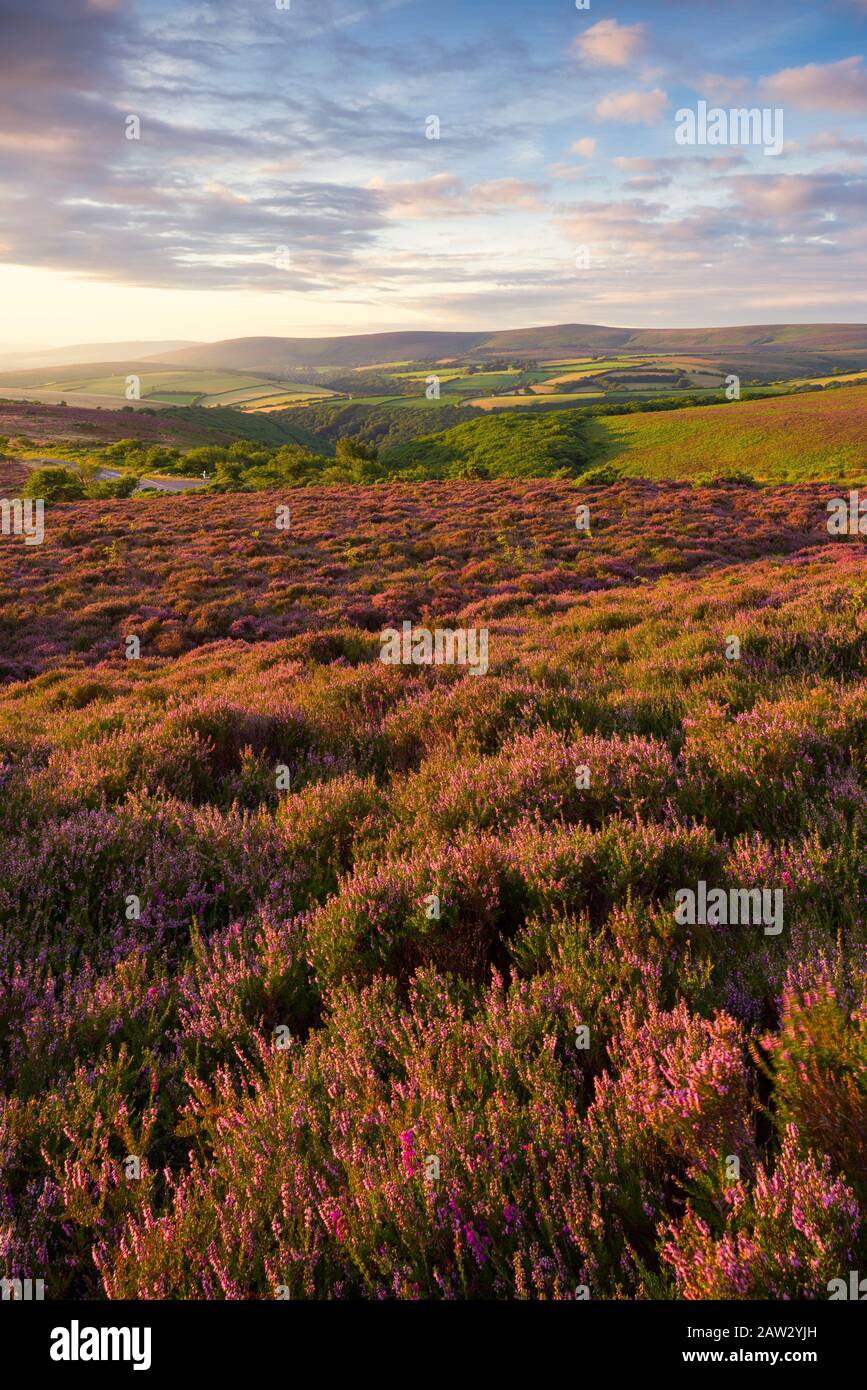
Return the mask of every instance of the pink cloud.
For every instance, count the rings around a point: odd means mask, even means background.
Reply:
[[[409,218],[420,218],[445,214],[461,214],[465,212],[464,199],[466,190],[463,180],[457,176],[444,173],[422,180],[388,184],[379,177],[369,180],[367,187],[379,194],[394,214]]]
[[[596,23],[576,38],[573,47],[578,55],[593,65],[619,67],[628,65],[640,55],[645,45],[645,29],[643,25],[620,25],[615,19],[605,19]]]
[[[634,192],[647,192],[667,185],[672,182],[672,176],[659,174],[657,175],[644,175],[631,178],[625,181],[625,188]]]
[[[704,73],[697,84],[692,84],[697,91],[707,99],[716,102],[726,103],[739,101],[749,91],[750,85],[746,78],[733,78],[713,73]]]
[[[585,137],[573,143],[571,147],[571,152],[577,154],[583,158],[589,159],[594,156],[596,147],[596,142],[595,138]]]
[[[637,175],[656,175],[663,169],[673,166],[679,162],[673,159],[624,156],[616,156],[612,161],[615,167],[622,171],[633,173]]]
[[[371,179],[366,186],[379,195],[392,215],[411,219],[444,216],[476,216],[493,208],[512,207],[537,210],[543,206],[535,184],[511,178],[486,181],[468,188],[461,177],[444,173],[422,180],[388,184],[380,178]]]
[[[750,221],[756,226],[763,222],[775,223],[784,234],[791,234],[794,218],[802,218],[804,225],[815,231],[831,231],[837,237],[860,228],[867,202],[867,181],[859,172],[853,175],[837,170],[828,170],[804,175],[779,175],[775,176],[744,174],[732,176],[727,183],[734,198],[737,215]]]
[[[633,124],[640,123],[652,124],[660,119],[669,103],[666,93],[657,87],[650,92],[638,91],[627,91],[608,94],[598,102],[595,111],[598,118]]]
[[[553,178],[560,181],[574,182],[580,177],[582,177],[582,166],[571,164],[564,162],[556,162],[547,166],[547,172]]]
[[[867,155],[867,140],[862,138],[842,136],[833,131],[822,131],[811,137],[808,149],[812,152],[840,152],[853,155]],[[867,0],[863,1],[867,7]]]
[[[469,190],[474,203],[486,206],[511,206],[536,210],[542,207],[534,185],[514,178],[504,178],[476,184]]]
[[[809,177],[792,175],[769,176],[737,175],[730,182],[730,186],[735,193],[742,210],[754,215],[777,217],[804,211],[814,206],[816,198],[816,186]]]
[[[829,64],[810,64],[803,67],[785,69],[763,80],[761,89],[767,98],[803,111],[834,111],[849,114],[867,114],[867,73],[861,56],[854,56]]]

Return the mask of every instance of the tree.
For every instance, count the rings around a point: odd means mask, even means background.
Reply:
[[[131,473],[117,479],[94,480],[87,486],[86,496],[91,499],[124,499],[129,497],[135,492],[140,480]]]
[[[57,467],[44,467],[33,471],[21,491],[24,498],[41,499],[47,502],[76,501],[84,499],[86,495],[84,482],[77,472],[70,469]]]
[[[377,447],[357,439],[347,437],[343,437],[338,440],[336,447],[336,455],[339,460],[347,462],[351,461],[376,462],[378,455]]]
[[[375,446],[356,439],[345,437],[338,440],[336,447],[336,469],[344,471],[347,481],[354,483],[371,483],[384,476],[384,470],[378,461],[378,451]]]

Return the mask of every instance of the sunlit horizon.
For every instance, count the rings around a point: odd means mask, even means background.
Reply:
[[[618,4],[616,17],[557,4],[527,7],[518,0],[429,8],[412,0],[296,0],[285,10],[228,1],[179,9],[160,0],[75,0],[59,9],[47,0],[8,0],[0,65],[0,338],[36,348],[88,342],[178,339],[207,342],[242,336],[315,337],[421,328],[479,331],[563,323],[650,327],[866,321],[867,6],[849,0],[823,7],[769,0],[760,14],[744,0],[726,6],[726,24],[708,24],[700,8],[671,0],[651,11],[635,0]],[[779,111],[785,137],[779,152],[756,144],[687,146],[676,141],[677,112],[700,104]]]

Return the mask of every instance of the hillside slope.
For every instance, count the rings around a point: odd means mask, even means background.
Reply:
[[[610,461],[625,475],[659,479],[688,478],[713,470],[742,470],[761,480],[790,481],[846,478],[855,482],[867,472],[867,386],[853,386],[803,394],[662,412],[598,418],[598,456]]]
[[[302,426],[266,415],[248,415],[222,407],[204,408],[195,406],[157,409],[143,407],[134,414],[124,408],[110,409],[0,401],[0,435],[17,442],[15,447],[50,445],[77,453],[92,451],[103,444],[132,438],[186,449],[200,445],[230,443],[237,439],[255,440],[266,444],[299,443],[315,451],[329,452],[330,446]]]
[[[411,331],[317,338],[247,337],[199,345],[160,355],[160,362],[202,367],[229,367],[259,371],[280,372],[307,366],[354,367],[404,361],[427,361],[460,356],[472,361],[495,357],[538,358],[606,352],[615,349],[642,352],[713,353],[754,350],[765,352],[867,352],[867,324],[754,325],[725,328],[668,329],[619,328],[584,324],[562,324],[510,330],[471,332]]]

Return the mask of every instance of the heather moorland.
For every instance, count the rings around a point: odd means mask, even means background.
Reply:
[[[512,1303],[543,1318],[532,1367],[552,1358],[559,1330],[614,1379],[688,1363],[832,1366],[859,1333],[830,1303],[867,1297],[867,0],[733,0],[727,4],[497,0],[264,0],[3,0],[0,90],[0,1298],[5,1345],[29,1368],[89,1362],[196,1379],[248,1378],[256,1362],[294,1372],[299,1339],[329,1366],[371,1341],[371,1318],[430,1318],[428,1342],[455,1369],[442,1303],[467,1302],[477,1342],[512,1349]]]
[[[51,505],[42,546],[0,542],[0,823],[1,1242],[9,1276],[50,1277],[53,1297],[292,1297],[815,1298],[867,1257],[867,969],[864,910],[867,571],[861,538],[829,536],[824,488],[505,480]],[[489,668],[382,664],[380,631],[404,624],[488,629]],[[780,926],[682,921],[675,895],[697,885],[782,892]]]

